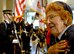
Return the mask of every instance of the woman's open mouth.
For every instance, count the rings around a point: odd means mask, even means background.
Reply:
[[[50,25],[49,23],[49,27],[52,28],[55,26],[52,22]]]

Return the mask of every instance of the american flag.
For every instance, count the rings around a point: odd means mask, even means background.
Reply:
[[[18,18],[22,17],[23,11],[26,6],[26,0],[16,0],[15,5],[15,20]]]
[[[42,10],[42,6],[41,3],[42,5],[41,0],[37,0],[34,2],[32,2],[31,9],[32,10],[36,12],[40,15],[42,15],[42,13],[40,12],[42,12],[41,8]]]

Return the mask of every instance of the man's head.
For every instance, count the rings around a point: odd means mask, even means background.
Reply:
[[[5,22],[6,21],[12,21],[12,10],[3,10],[3,14]]]
[[[72,23],[72,11],[70,7],[65,3],[64,2],[56,1],[57,2],[53,2],[49,4],[46,8],[46,13],[47,27],[49,27],[51,29],[51,33],[54,34],[58,35],[59,34],[69,25]]]
[[[12,15],[12,10],[3,10],[3,14],[7,14]]]

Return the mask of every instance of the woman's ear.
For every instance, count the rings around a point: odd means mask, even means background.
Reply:
[[[66,25],[67,27],[68,23],[67,21],[69,20],[64,20],[64,25]]]
[[[67,24],[67,20],[65,20],[64,23]]]

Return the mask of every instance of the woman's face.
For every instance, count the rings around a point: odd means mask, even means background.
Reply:
[[[47,24],[47,27],[50,28],[51,33],[56,36],[58,36],[65,28],[64,22],[63,21],[59,15],[59,14],[56,13],[58,12],[50,11],[51,12],[47,13],[47,19],[46,17],[47,22],[46,20]]]

